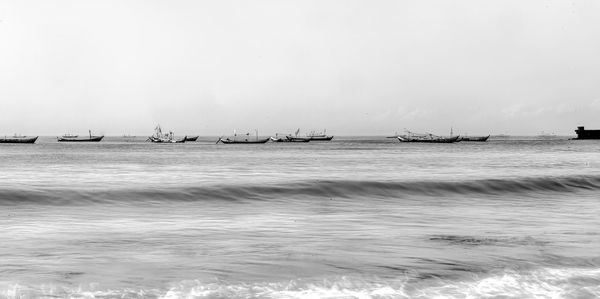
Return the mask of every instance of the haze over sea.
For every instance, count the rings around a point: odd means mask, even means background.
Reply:
[[[87,298],[413,298],[481,298],[585,298],[600,296],[600,141],[525,138],[493,139],[485,143],[409,144],[382,137],[335,137],[332,142],[270,143],[259,145],[215,145],[216,136],[185,144],[151,144],[140,138],[107,137],[100,143],[57,143],[54,137],[42,137],[33,145],[0,145],[0,297],[17,298],[58,297]]]

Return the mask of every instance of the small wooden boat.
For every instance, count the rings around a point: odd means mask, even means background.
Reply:
[[[276,137],[271,137],[272,142],[309,142],[311,138],[305,137],[299,137],[297,136],[299,131],[299,128],[293,137],[292,134],[285,134],[287,135],[282,134],[280,134],[285,136],[283,137],[279,137],[280,133],[276,133]]]
[[[225,138],[226,139],[221,138],[220,137],[217,143],[221,142],[225,144],[262,144],[267,142],[272,139],[271,138],[257,139],[253,140],[245,139],[235,139]]]
[[[80,137],[77,135],[66,134],[61,137],[57,137],[57,141],[60,142],[98,142],[102,140],[104,136],[93,136],[91,133],[91,129],[89,132],[89,136],[84,137]]]
[[[270,137],[268,138],[259,139],[259,137],[258,130],[255,130],[255,139],[248,139],[250,138],[250,134],[249,132],[244,134],[238,134],[236,130],[234,130],[233,133],[233,137],[232,139],[228,137],[224,139],[222,135],[219,139],[218,139],[216,143],[223,142],[221,143],[228,144],[262,144],[272,140]],[[243,137],[238,137],[241,136]]]
[[[35,143],[38,138],[38,136],[33,137],[23,136],[13,135],[15,136],[9,137],[0,138],[0,143],[16,143],[27,144],[31,144]]]
[[[272,137],[270,138],[272,142],[309,142],[310,140],[311,139],[296,137],[287,136],[284,138],[280,138]]]
[[[405,135],[397,136],[397,139],[401,142],[409,142],[432,143],[452,143],[460,141],[460,136],[451,136],[449,137],[439,136],[427,133],[428,134],[420,134],[409,132]]]
[[[465,136],[460,138],[460,141],[473,142],[486,142],[490,136],[490,135],[486,136]]]
[[[438,136],[430,138],[408,138],[404,136],[397,136],[398,140],[402,142],[411,142],[432,143],[451,143],[458,142],[459,140],[459,136],[449,137],[444,137]]]
[[[312,140],[314,140],[313,139],[306,137],[300,137],[286,136],[286,142],[308,142]]]
[[[333,136],[309,136],[309,140],[314,141],[329,141],[333,139],[335,137]]]
[[[313,131],[308,135],[306,136],[312,141],[328,141],[332,140],[334,136],[327,136],[326,134],[326,130],[325,130],[321,133],[316,133]]]
[[[191,136],[193,137],[186,136],[185,139],[186,143],[188,141],[193,141],[191,142],[198,141],[196,140],[200,137],[198,136]]]

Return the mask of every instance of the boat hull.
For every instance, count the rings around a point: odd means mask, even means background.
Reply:
[[[185,140],[186,142],[189,141],[195,142],[200,137],[198,136],[195,136],[191,137],[186,137]]]
[[[186,138],[179,140],[167,139],[163,139],[154,137],[150,137],[146,140],[155,143],[184,143],[189,140]]]
[[[308,142],[312,140],[311,138],[302,137],[298,137],[286,136],[286,141],[289,142]]]
[[[459,141],[459,136],[449,137],[428,138],[423,138],[405,137],[401,137],[399,136],[397,137],[400,142],[406,142],[427,143],[454,143]]]
[[[489,135],[487,136],[477,136],[465,137],[461,137],[460,141],[473,142],[486,142],[490,136]]]
[[[225,144],[262,144],[267,142],[272,139],[268,138],[255,140],[238,140],[224,139],[220,138],[219,141]]]
[[[102,140],[104,136],[90,136],[92,137],[82,138],[78,138],[64,137],[60,137],[56,140],[59,142],[98,142]]]
[[[335,137],[333,136],[311,136],[310,135],[309,140],[314,141],[329,141],[333,139]]]
[[[26,138],[20,137],[22,138],[0,138],[0,143],[6,143],[27,144],[31,144],[35,143],[38,138],[38,136],[34,137]]]

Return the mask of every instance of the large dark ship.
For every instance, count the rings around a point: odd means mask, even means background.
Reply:
[[[577,135],[577,140],[592,139],[600,139],[600,130],[586,130],[583,126],[579,126],[575,132]]]
[[[0,138],[0,143],[28,143],[30,144],[35,143],[38,138],[38,136],[32,137],[15,135],[15,136],[10,137],[6,137]]]

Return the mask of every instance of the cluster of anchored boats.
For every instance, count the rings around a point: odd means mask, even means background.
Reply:
[[[238,134],[234,131],[233,136],[224,138],[222,135],[217,141],[226,144],[250,144],[265,143],[270,141],[275,142],[299,142],[322,141],[328,141],[332,140],[334,136],[327,135],[324,130],[322,133],[314,131],[304,136],[299,136],[300,128],[293,134],[281,134],[277,133],[275,137],[263,138],[258,138],[258,131],[255,138],[250,137],[250,133]],[[425,134],[420,134],[407,131],[406,135],[396,135],[387,138],[396,138],[401,142],[445,143],[452,143],[462,141],[475,141],[484,142],[488,140],[489,136],[451,136],[440,136],[427,133]],[[183,143],[197,140],[199,136],[184,136],[183,138],[177,139],[172,131],[163,134],[162,128],[158,124],[153,135],[146,140],[155,143]],[[105,136],[93,136],[90,130],[88,136],[82,136],[67,134],[57,138],[57,142],[100,142]],[[0,143],[35,143],[38,138],[37,136],[33,137],[14,135],[16,136],[0,138]]]
[[[402,142],[412,142],[435,143],[452,143],[456,142],[465,141],[484,142],[487,141],[490,135],[484,136],[451,136],[441,136],[435,135],[428,133],[424,134],[414,133],[407,130],[407,134],[403,135],[399,135],[388,137],[389,138],[396,138]]]
[[[102,140],[105,136],[93,136],[90,130],[89,136],[83,136],[81,137],[77,135],[67,134],[57,138],[57,142],[98,142]],[[15,135],[7,138],[7,136],[0,138],[0,143],[35,143],[39,136],[32,137],[26,136]]]
[[[298,142],[321,141],[328,141],[332,140],[334,136],[329,136],[324,133],[317,133],[313,131],[305,136],[298,136],[300,129],[298,129],[294,135],[290,134],[282,135],[284,137],[280,137],[280,133],[276,133],[276,136],[262,139],[258,139],[258,132],[256,132],[256,140],[248,139],[249,133],[243,134],[247,137],[240,139],[239,136],[236,140],[237,135],[234,131],[233,139],[220,137],[217,143],[221,142],[227,144],[254,143],[265,143],[269,141],[276,142]]]
[[[216,143],[233,144],[252,144],[265,143],[269,141],[278,142],[298,142],[321,141],[328,141],[333,139],[333,136],[328,136],[323,133],[318,133],[312,132],[305,137],[298,136],[299,128],[294,135],[288,134],[281,138],[276,133],[276,137],[272,137],[259,139],[256,131],[256,138],[252,139],[250,133],[240,134],[239,137],[235,130],[232,137],[225,138],[222,136],[218,139]],[[197,140],[199,136],[192,136],[194,137],[185,136],[180,139],[176,139],[172,130],[166,133],[162,133],[162,129],[159,124],[155,129],[155,133],[146,140],[148,141],[158,143],[183,143]]]

